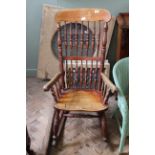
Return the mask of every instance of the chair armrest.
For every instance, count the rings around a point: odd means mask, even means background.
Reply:
[[[64,74],[62,73],[57,73],[52,79],[43,86],[43,90],[45,91],[49,91],[52,86],[58,81],[59,81],[59,78]]]
[[[108,86],[112,93],[113,93],[117,92],[117,88],[109,79],[104,73],[101,73],[101,77],[105,84]]]
[[[117,88],[116,87],[109,79],[104,73],[101,73],[101,77],[103,81],[102,86],[102,94],[104,98],[104,103],[107,104],[108,103],[108,99],[109,99],[111,93],[115,95],[116,98],[117,94]]]

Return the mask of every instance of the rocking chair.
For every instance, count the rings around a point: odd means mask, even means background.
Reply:
[[[108,104],[107,103],[110,93],[116,93],[116,88],[107,77],[104,73],[104,69],[103,64],[104,64],[107,38],[108,23],[111,19],[111,15],[109,11],[105,9],[70,9],[68,10],[64,10],[57,13],[55,18],[57,23],[57,39],[58,44],[57,46],[59,59],[60,69],[60,73],[57,74],[43,87],[44,91],[51,91],[56,103],[54,106],[54,113],[52,125],[52,144],[55,145],[60,134],[66,117],[99,117],[100,119],[103,137],[108,141],[107,127],[106,123],[105,112],[108,108]],[[84,112],[96,112],[97,115],[87,114]],[[74,111],[79,113],[71,113]]]

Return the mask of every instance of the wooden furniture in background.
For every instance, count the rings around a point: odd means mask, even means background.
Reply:
[[[116,88],[107,77],[104,73],[103,65],[105,60],[107,37],[108,23],[111,19],[111,15],[109,11],[105,9],[70,9],[68,10],[61,11],[56,14],[56,18],[58,33],[58,45],[57,45],[59,56],[59,61],[60,73],[57,74],[43,87],[44,91],[51,91],[56,103],[54,107],[54,113],[52,125],[52,144],[55,145],[59,136],[66,117],[99,117],[102,129],[102,133],[106,140],[108,140],[106,120],[105,115],[105,111],[108,107],[108,100],[110,93],[116,93]],[[94,30],[91,38],[89,30],[90,24]],[[82,112],[96,112],[96,114],[87,114]],[[70,25],[68,30],[66,24]],[[84,24],[88,26],[85,30]],[[97,49],[97,53],[95,54],[95,49]],[[97,41],[94,39],[97,38]]]
[[[129,55],[129,13],[120,13],[117,18],[118,29],[117,36],[117,49],[116,60],[118,60],[122,58],[130,56]]]

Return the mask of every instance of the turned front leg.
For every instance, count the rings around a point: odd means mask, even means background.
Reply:
[[[108,143],[109,139],[108,130],[107,125],[107,121],[106,117],[105,112],[100,112],[99,114],[100,118],[101,132],[102,135],[104,139],[104,141],[107,141]]]
[[[53,121],[52,134],[52,144],[53,146],[56,145],[57,137],[58,128],[59,118],[59,111],[56,109],[55,109],[54,114],[53,118],[54,116]]]

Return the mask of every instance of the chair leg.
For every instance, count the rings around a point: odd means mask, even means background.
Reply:
[[[57,138],[59,138],[61,134],[63,129],[64,129],[65,121],[66,121],[66,117],[64,117],[64,114],[68,112],[60,110],[59,113],[59,123],[58,121],[59,124],[57,134]]]
[[[57,137],[58,128],[59,118],[59,110],[55,109],[54,112],[52,126],[52,146],[55,146],[56,145]]]
[[[127,135],[127,122],[124,120],[123,119],[121,131],[121,135],[119,147],[119,153],[122,153],[124,148],[125,142]]]
[[[61,110],[55,109],[54,108],[54,112],[52,126],[52,144],[51,142],[52,146],[55,146],[56,145],[61,133],[62,133],[62,129],[63,130],[66,119],[66,118],[62,116],[64,115],[62,114],[67,113],[67,112]]]
[[[124,148],[126,136],[124,132],[122,132],[120,140],[119,149],[119,153],[122,153]]]
[[[101,114],[100,112],[100,116],[101,130],[102,136],[104,137],[104,141],[110,142],[109,141],[109,136],[107,126],[107,120],[104,112],[102,112]]]

